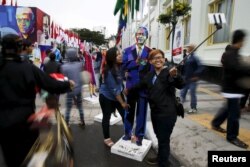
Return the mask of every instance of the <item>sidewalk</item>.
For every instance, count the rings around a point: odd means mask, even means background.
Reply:
[[[220,88],[216,85],[201,82],[198,89],[197,93],[198,105],[198,113],[190,115],[186,114],[184,119],[179,117],[177,121],[171,137],[171,153],[186,167],[203,167],[207,166],[208,151],[215,150],[223,151],[224,150],[229,150],[233,151],[240,150],[246,150],[235,146],[226,141],[224,133],[224,135],[215,131],[210,128],[210,122],[218,110],[223,104],[224,102],[223,98],[219,95]],[[241,116],[240,125],[241,126],[239,138],[250,145],[250,113],[245,113]],[[153,147],[157,149],[157,141],[152,129],[152,125],[148,118],[147,131],[147,135],[153,142]],[[190,101],[188,99],[184,106],[188,110]],[[222,127],[226,128],[225,127],[224,123]]]

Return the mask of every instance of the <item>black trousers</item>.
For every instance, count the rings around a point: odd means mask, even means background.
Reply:
[[[248,99],[250,91],[250,89],[246,89],[245,91],[244,89],[244,98],[243,96],[240,100],[240,105],[241,109],[245,108],[246,103]],[[249,103],[248,106],[250,103],[250,101]]]
[[[122,118],[123,122],[124,120],[124,114],[125,110],[123,109],[121,105],[118,101],[114,101],[107,98],[104,95],[100,94],[99,99],[99,100],[103,115],[102,124],[104,139],[110,138],[110,131],[109,126],[110,128],[110,122],[111,114],[115,112],[116,108],[117,109]]]
[[[38,130],[31,130],[30,127],[30,123],[29,125],[26,121],[21,123],[20,123],[7,128],[1,129],[0,130],[1,137],[0,138],[0,144],[2,148],[4,158],[7,166],[10,167],[20,167],[25,158],[36,140],[37,139],[39,134]]]
[[[227,102],[226,106],[225,106],[219,110],[219,111],[213,119],[212,121],[212,125],[218,127],[227,119],[227,138],[228,140],[232,140],[236,139],[239,133],[239,124],[240,112],[239,99],[237,98],[227,98]]]
[[[164,116],[153,114],[152,113],[154,113],[154,111],[151,111],[151,115],[152,125],[158,141],[158,166],[161,167],[168,167],[169,163],[168,161],[170,153],[170,137],[171,135],[177,119],[177,115],[169,116]]]

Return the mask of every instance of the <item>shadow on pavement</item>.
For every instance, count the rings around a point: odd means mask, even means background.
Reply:
[[[75,167],[85,167],[83,166],[90,167],[148,167],[151,165],[147,165],[145,161],[141,162],[126,158],[113,154],[111,154],[110,149],[104,145],[103,140],[102,128],[100,123],[95,123],[90,125],[86,125],[86,129],[82,129],[76,125],[71,125],[72,132],[74,137],[75,161]],[[114,142],[118,141],[119,139],[123,134],[123,129],[122,125],[114,125],[110,127],[110,133],[111,137]],[[149,151],[152,152],[152,150]]]

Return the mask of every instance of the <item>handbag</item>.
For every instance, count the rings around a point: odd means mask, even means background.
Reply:
[[[184,118],[184,108],[182,103],[181,102],[180,97],[176,97],[176,106],[177,116],[179,116],[183,118]]]
[[[31,148],[22,165],[22,166],[29,167],[73,167],[74,163],[73,136],[64,119],[59,110],[57,101],[53,98],[58,98],[55,96],[51,96],[51,99],[47,98],[46,101],[46,105],[43,110],[33,115],[29,119],[29,121],[37,122],[37,121],[45,119],[46,123],[52,125],[51,119],[49,119],[54,113],[56,122],[55,126],[48,126],[49,128],[40,125],[43,122],[37,123],[38,127],[45,127],[43,133],[38,138]]]

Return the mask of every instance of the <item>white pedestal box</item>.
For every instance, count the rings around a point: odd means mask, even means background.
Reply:
[[[121,121],[122,119],[119,113],[117,111],[116,113],[117,117],[115,117],[112,113],[111,116],[110,121],[110,125],[113,125]],[[98,122],[102,122],[103,114],[101,113],[99,114],[94,117],[94,120]]]
[[[92,104],[96,104],[99,103],[99,97],[98,96],[96,97],[97,96],[94,96],[90,97],[86,97],[82,99]]]
[[[152,144],[152,141],[145,139],[143,139],[142,144],[142,146],[138,146],[134,143],[131,143],[130,139],[129,141],[122,140],[122,138],[120,138],[120,140],[114,144],[111,148],[111,153],[112,153],[125,157],[135,160],[140,161],[142,161],[148,152]]]

